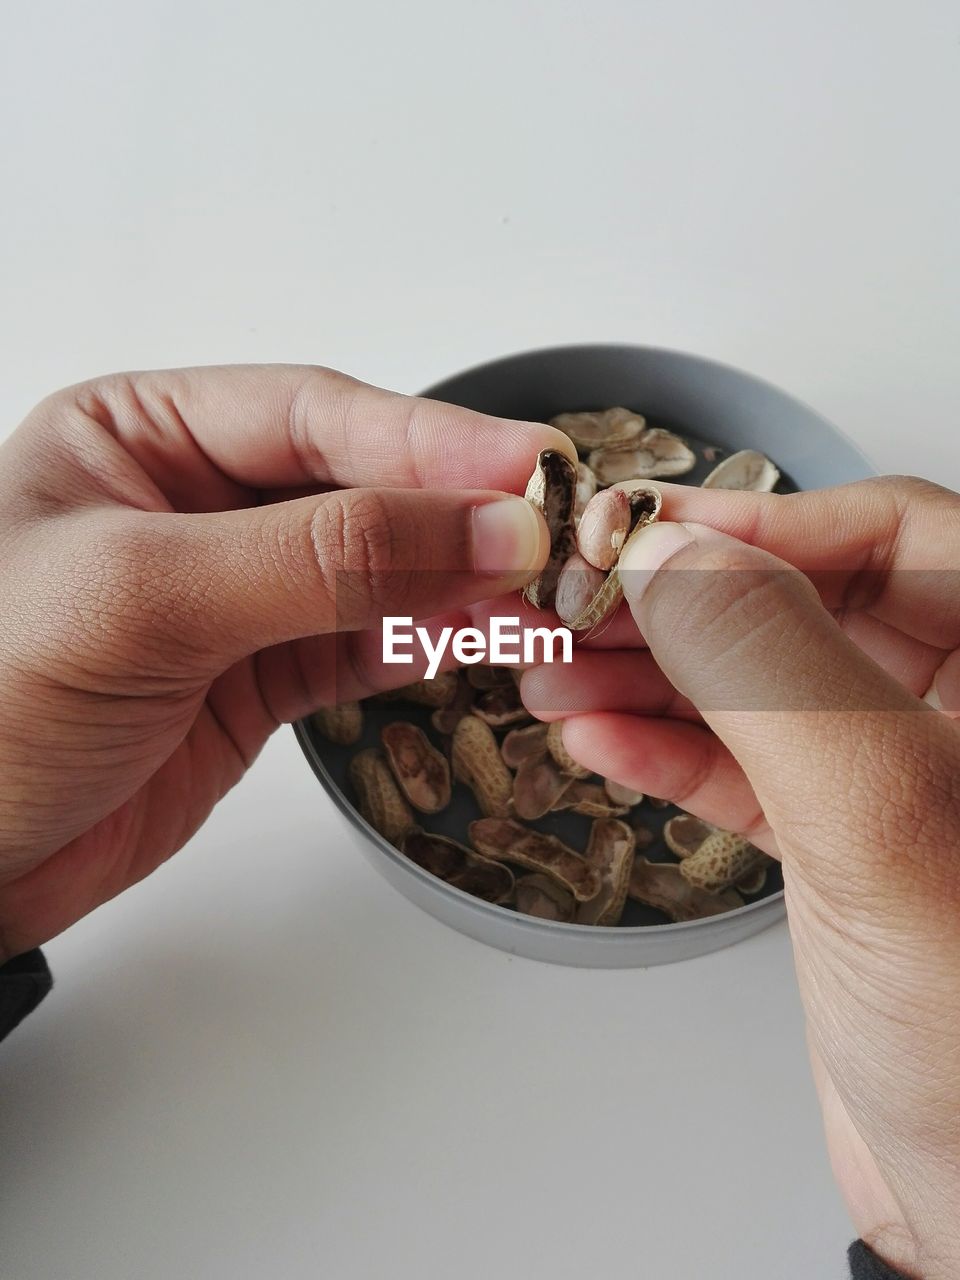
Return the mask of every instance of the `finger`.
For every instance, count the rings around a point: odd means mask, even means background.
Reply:
[[[564,722],[563,743],[575,760],[591,770],[643,793],[666,799],[710,823],[743,835],[775,857],[777,844],[752,789],[737,761],[717,737],[702,725],[616,713],[599,713],[577,716]]]
[[[590,650],[633,649],[645,647],[645,643],[628,609],[622,607],[599,628],[588,633],[572,633],[571,638],[575,651]],[[567,629],[552,608],[540,609],[528,604],[524,598],[511,602],[505,612],[502,601],[495,600],[484,602],[474,607],[474,617],[476,625],[485,625],[478,620],[483,617],[487,626],[492,616],[518,616],[522,626],[528,628]]]
[[[852,612],[840,611],[835,617],[842,630],[864,653],[913,694],[921,697],[929,687],[945,656],[943,650],[906,635],[900,630],[866,612]]]
[[[207,491],[225,479],[238,486],[260,489],[315,485],[474,488],[521,493],[541,449],[559,449],[575,460],[576,451],[566,435],[549,426],[493,417],[433,400],[405,396],[373,387],[328,369],[306,366],[267,365],[198,368],[117,375],[70,389],[52,403],[55,409],[69,397],[122,444],[179,510],[209,510]],[[230,492],[219,494],[222,506],[232,505]]]
[[[262,648],[308,635],[378,626],[384,616],[425,617],[521,586],[543,565],[550,541],[542,518],[524,498],[488,492],[428,492],[389,489],[344,491],[264,508],[205,515],[124,515],[109,523],[100,512],[86,520],[82,571],[88,597],[86,614],[103,621],[97,600],[108,599],[117,631],[170,652],[220,666]]]
[[[522,699],[532,715],[546,722],[603,711],[617,711],[633,715],[676,719],[699,720],[699,714],[688,700],[679,695],[648,651],[633,652],[627,651],[597,652],[580,650],[575,652],[571,664],[545,664],[534,667],[524,673],[521,685]]]
[[[382,626],[359,631],[307,637],[265,650],[257,656],[260,688],[276,720],[285,721],[300,718],[325,705],[362,699],[419,680],[432,672],[446,672],[461,664],[450,638],[468,628],[484,643],[484,661],[495,662],[490,650],[492,617],[518,619],[522,626],[543,628],[542,616],[514,592],[491,601],[485,600],[414,622],[417,630],[426,633],[403,652],[410,662],[399,663],[386,659]],[[498,657],[506,665],[521,666],[511,655],[522,650],[520,643],[508,646],[511,653]],[[544,655],[543,640],[537,640],[538,659]]]
[[[924,695],[924,700],[935,709],[954,719],[960,719],[960,649],[948,656],[937,669]]]
[[[672,521],[700,523],[764,549],[802,570],[814,582],[828,608],[869,608],[880,618],[935,646],[951,650],[960,644],[960,572],[955,549],[960,543],[960,497],[926,481],[905,477],[882,477],[834,488],[790,495],[735,492],[658,484],[664,496],[664,514]]]
[[[470,610],[454,610],[416,624],[426,630],[430,649],[418,642],[403,654],[410,662],[393,662],[385,660],[382,628],[377,627],[366,630],[305,637],[292,642],[262,650],[257,656],[258,683],[262,697],[276,722],[288,722],[305,717],[321,707],[363,699],[425,678],[432,669],[433,675],[454,669],[460,663],[448,642],[433,670],[431,653],[439,649],[443,636],[472,625]]]
[[[664,523],[643,530],[620,559],[625,596],[664,674],[699,710],[742,767],[780,841],[780,848],[827,894],[851,876],[884,875],[908,895],[929,894],[944,870],[943,822],[960,822],[952,780],[960,763],[960,741],[954,728],[881,670],[839,630],[806,578],[771,555],[702,526]]]

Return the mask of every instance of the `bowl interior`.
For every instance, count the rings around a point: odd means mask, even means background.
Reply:
[[[767,453],[784,473],[786,488],[812,488],[849,481],[870,474],[870,465],[851,442],[811,409],[761,380],[723,365],[678,352],[625,346],[585,346],[548,349],[513,356],[468,370],[428,389],[428,396],[500,416],[541,422],[560,412],[622,404],[645,413],[655,424],[677,429],[698,453],[698,468],[682,480],[697,485],[714,465],[702,457],[703,445],[719,446],[726,453],[752,447]],[[363,747],[377,745],[382,726],[398,718],[415,722],[431,734],[428,710],[405,703],[366,703],[363,740],[353,747],[338,746],[323,739],[307,721],[298,727],[303,746],[322,781],[352,813],[347,771],[351,757]],[[458,784],[451,805],[441,814],[423,821],[424,827],[466,842],[467,824],[481,815],[470,790]],[[561,811],[532,824],[583,850],[589,833],[590,819]],[[654,842],[643,854],[654,860],[671,859],[660,834],[665,821],[678,810],[652,807],[647,801],[635,814],[654,834]],[[661,912],[629,901],[621,925],[625,930],[647,929],[666,922]],[[762,892],[746,899],[748,904],[783,893],[779,867],[774,867]],[[423,874],[363,823],[380,849],[420,878]],[[569,925],[555,927],[581,934],[612,931]],[[436,881],[437,889],[462,898],[462,892]],[[519,919],[508,908],[493,908],[504,916]],[[710,925],[715,917],[696,924]]]

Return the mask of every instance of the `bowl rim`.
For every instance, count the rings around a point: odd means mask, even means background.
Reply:
[[[592,938],[602,947],[648,936],[678,936],[715,926],[718,920],[728,921],[763,913],[782,913],[785,903],[784,889],[717,916],[663,924],[598,927],[521,915],[498,904],[489,903],[447,883],[418,866],[387,841],[359,812],[327,769],[315,746],[306,716],[292,723],[292,728],[312,770],[342,814],[399,870],[432,892],[505,926],[572,939]],[[419,396],[432,399],[450,382],[535,357],[589,352],[642,353],[711,368],[756,386],[797,406],[819,422],[830,435],[840,439],[862,464],[866,478],[879,472],[863,449],[842,430],[805,401],[772,382],[729,363],[676,348],[619,342],[575,342],[527,349],[484,360],[431,383]]]
[[[530,348],[484,360],[431,383],[426,389],[415,394],[422,398],[436,398],[434,393],[450,382],[492,370],[499,366],[519,362],[534,356],[541,356],[591,352],[645,353],[652,356],[680,360],[714,369],[752,384],[789,401],[820,422],[830,434],[840,439],[863,464],[866,478],[880,474],[876,465],[859,444],[844,430],[836,425],[805,400],[775,383],[729,362],[702,355],[679,348],[639,343],[613,342],[573,342]]]

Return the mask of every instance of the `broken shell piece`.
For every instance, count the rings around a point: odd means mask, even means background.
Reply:
[[[681,874],[681,867],[671,863],[654,863],[638,856],[634,861],[628,887],[628,894],[631,898],[662,911],[675,922],[693,920],[726,913],[743,905],[742,899],[732,889],[720,894],[712,894],[690,884]]]
[[[544,873],[570,891],[578,901],[588,901],[600,890],[600,875],[582,856],[555,837],[538,832],[510,819],[484,818],[471,823],[469,829],[470,839],[480,854],[489,858],[518,864]]]
[[[545,450],[539,454],[536,467],[527,485],[525,496],[543,515],[550,535],[550,551],[544,571],[524,588],[523,596],[536,607],[545,608],[553,604],[560,571],[573,551],[575,541],[573,517],[577,480],[577,471],[574,465],[564,454],[554,450]]]
[[[672,853],[682,860],[694,854],[716,828],[689,813],[681,813],[669,818],[662,829],[665,842]]]
[[[577,445],[578,449],[589,450],[626,443],[640,437],[647,427],[644,417],[622,407],[614,407],[607,410],[560,414],[551,420],[551,425],[565,433]]]
[[[595,783],[580,781],[576,781],[563,795],[563,808],[571,808],[573,812],[592,818],[614,818],[621,817],[628,813],[631,806],[614,803],[603,786]]]
[[[708,835],[696,852],[682,861],[679,869],[684,878],[693,886],[715,893],[720,893],[764,863],[766,855],[742,837],[728,831],[714,830]]]
[[[626,899],[634,855],[635,839],[632,829],[620,820],[603,818],[593,822],[585,856],[587,861],[600,873],[601,886],[597,896],[579,906],[576,917],[577,923],[587,925],[614,926],[619,923]]]
[[[598,487],[596,477],[588,465],[582,461],[577,464],[577,481],[575,495],[574,517],[575,521],[579,520],[592,497],[596,494]]]
[[[616,805],[627,805],[631,808],[643,802],[644,794],[610,779],[603,779],[603,787],[611,801]]]
[[[542,873],[535,873],[516,879],[515,901],[517,910],[523,914],[543,919],[567,923],[573,920],[576,908],[575,899],[569,891]]]
[[[514,779],[513,788],[514,809],[517,815],[526,820],[534,820],[542,817],[559,806],[566,793],[573,783],[573,779],[561,771],[550,757],[542,755],[529,756],[520,763]]]
[[[752,872],[736,881],[734,886],[740,894],[752,896],[762,892],[766,884],[768,873],[768,865],[760,865]]]
[[[602,590],[607,579],[602,571],[589,564],[578,552],[568,558],[559,576],[556,588],[554,606],[561,621],[571,626],[588,613]]]
[[[318,709],[310,718],[310,722],[317,731],[330,742],[342,745],[352,745],[361,738],[363,727],[363,713],[359,702],[352,701]]]
[[[452,734],[460,720],[469,713],[472,707],[475,691],[462,673],[458,672],[458,681],[456,690],[450,701],[434,710],[431,715],[431,724],[438,733],[446,735]]]
[[[730,490],[764,492],[772,492],[781,477],[778,469],[767,457],[758,451],[748,449],[734,453],[720,462],[702,483],[701,487]]]
[[[616,562],[632,524],[630,497],[621,490],[610,489],[599,492],[591,499],[583,513],[577,531],[577,545],[579,553],[587,563],[607,572]]]
[[[446,837],[422,831],[408,833],[402,842],[401,852],[422,868],[443,881],[488,902],[502,903],[512,896],[514,889],[514,877],[509,868],[500,863],[478,857],[473,851]]]
[[[482,812],[489,817],[505,817],[512,809],[513,779],[500,754],[498,745],[490,727],[472,714],[461,719],[453,733],[451,753],[455,776],[470,787]]]
[[[376,748],[369,748],[357,754],[349,764],[349,778],[357,794],[359,811],[366,821],[391,843],[398,845],[403,838],[415,825],[412,811],[400,790],[382,752]]]
[[[486,859],[476,857],[451,884],[473,896],[491,903],[501,904],[506,902],[513,896],[515,883],[512,871],[501,863]]]
[[[543,755],[547,748],[548,725],[539,722],[509,730],[501,745],[501,755],[508,768],[516,769],[529,757],[538,757]]]
[[[419,811],[431,814],[439,812],[450,804],[451,794],[450,769],[446,758],[434,747],[421,729],[412,723],[398,721],[383,727],[381,739],[388,763],[406,799]]]
[[[635,493],[642,491],[647,492],[652,490],[659,493],[660,491],[656,482],[648,479],[636,478],[618,482],[609,486],[610,490],[623,492],[629,496]]]
[[[590,454],[587,461],[601,486],[610,485],[623,480],[675,477],[689,472],[696,465],[696,456],[683,440],[671,432],[660,428],[653,428],[646,431],[635,441],[627,444],[596,450]]]
[[[506,684],[485,690],[476,699],[473,706],[473,714],[495,729],[530,721],[532,718],[521,700],[518,686],[509,678]]]
[[[388,690],[375,695],[378,701],[408,701],[416,704],[434,708],[444,706],[453,699],[457,691],[458,675],[457,671],[446,671],[430,679],[423,679],[394,690]]]
[[[546,746],[553,760],[562,772],[572,778],[583,779],[591,776],[591,771],[583,767],[572,757],[564,746],[562,737],[563,721],[556,721],[549,725],[546,737]]]

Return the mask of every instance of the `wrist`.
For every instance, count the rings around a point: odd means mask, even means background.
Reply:
[[[960,1236],[952,1220],[943,1220],[941,1230],[915,1234],[901,1224],[886,1224],[863,1234],[863,1241],[880,1260],[909,1280],[955,1280],[960,1273]]]

